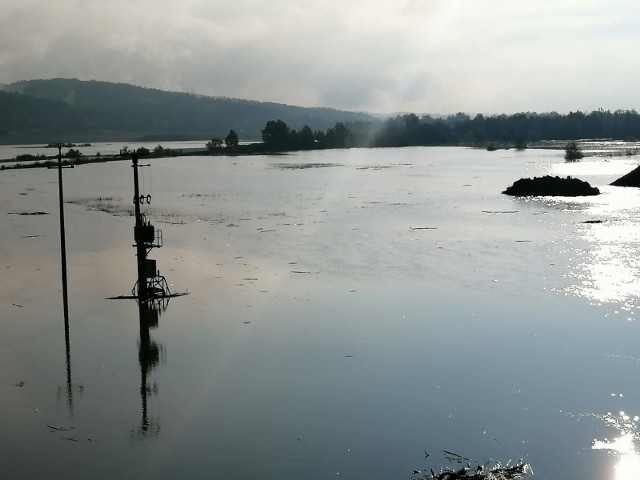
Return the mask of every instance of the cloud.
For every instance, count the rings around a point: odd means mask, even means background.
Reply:
[[[29,78],[71,77],[126,82],[158,88],[304,105],[317,105],[356,110],[436,112],[470,111],[501,112],[637,107],[640,102],[633,80],[639,68],[631,60],[640,45],[640,35],[634,25],[640,17],[640,6],[629,0],[540,0],[532,3],[507,0],[351,0],[291,0],[215,2],[200,0],[110,0],[59,0],[51,3],[32,0],[6,0],[0,15],[0,83]]]

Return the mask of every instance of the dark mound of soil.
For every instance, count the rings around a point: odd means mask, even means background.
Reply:
[[[569,177],[565,178],[547,176],[542,177],[526,178],[517,181],[502,193],[515,196],[590,196],[600,194],[599,188],[591,186],[588,182]]]
[[[611,183],[612,186],[635,187],[640,187],[640,167],[637,167],[629,173],[623,176]]]

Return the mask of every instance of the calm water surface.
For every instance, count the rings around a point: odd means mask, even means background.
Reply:
[[[458,148],[406,148],[310,152],[279,156],[155,159],[141,173],[142,190],[153,199],[144,212],[164,234],[164,247],[150,253],[175,291],[190,295],[172,299],[159,315],[139,310],[135,301],[105,299],[130,292],[135,280],[132,205],[132,170],[128,161],[88,165],[64,172],[70,302],[70,340],[66,344],[61,299],[56,172],[47,170],[0,172],[0,266],[3,270],[0,313],[0,467],[4,478],[140,478],[407,479],[415,469],[448,467],[443,449],[459,453],[478,463],[524,459],[532,464],[537,478],[635,478],[640,407],[638,306],[640,198],[639,191],[606,185],[637,166],[636,157],[602,158],[565,165],[561,151],[486,151]],[[519,177],[548,174],[578,176],[601,188],[603,195],[584,199],[516,199],[499,194]],[[49,215],[18,215],[40,210]]]

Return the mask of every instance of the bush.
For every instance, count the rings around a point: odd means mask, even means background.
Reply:
[[[583,153],[575,141],[570,141],[572,142],[568,142],[565,148],[565,154],[564,158],[568,161],[578,161],[584,157]]]
[[[45,160],[47,159],[46,155],[40,154],[33,155],[31,154],[22,154],[15,156],[16,160],[23,161]]]
[[[79,150],[71,148],[64,156],[65,158],[74,159],[78,159],[83,155]]]
[[[526,150],[527,146],[527,144],[525,140],[523,139],[517,139],[514,146],[515,146],[516,150],[521,151],[522,151]]]

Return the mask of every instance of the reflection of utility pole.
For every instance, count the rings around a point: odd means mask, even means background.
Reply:
[[[70,338],[69,325],[68,319],[65,319],[65,342],[66,364],[66,380],[67,400],[67,404],[69,409],[70,417],[73,418],[73,388],[71,370]]]
[[[65,348],[66,370],[66,402],[69,412],[69,416],[72,420],[74,416],[74,397],[72,375],[71,355],[70,336],[69,322],[65,320]],[[64,389],[59,386],[58,389],[58,398],[60,398]],[[82,382],[79,387],[80,394],[82,395],[84,388]]]

